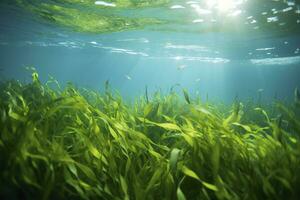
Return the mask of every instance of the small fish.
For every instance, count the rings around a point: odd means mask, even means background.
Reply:
[[[178,70],[182,70],[186,68],[188,66],[184,65],[181,65],[177,67]]]
[[[132,79],[129,75],[125,75],[125,78],[129,80],[133,80]]]
[[[260,93],[264,91],[264,89],[258,89],[257,91]]]
[[[198,82],[202,79],[198,78],[194,81]]]

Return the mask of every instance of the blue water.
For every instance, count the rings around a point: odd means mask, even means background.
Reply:
[[[104,82],[108,79],[114,89],[119,91],[125,98],[132,99],[144,93],[146,85],[151,93],[160,90],[167,93],[173,85],[178,92],[185,87],[192,95],[200,94],[203,99],[208,97],[213,100],[225,102],[231,102],[237,96],[242,99],[257,97],[257,91],[263,89],[263,99],[268,100],[275,98],[286,99],[293,99],[293,92],[296,87],[300,87],[300,36],[298,32],[287,34],[272,35],[271,33],[260,31],[253,33],[245,34],[238,31],[233,33],[215,32],[200,33],[180,31],[159,31],[144,29],[112,33],[91,34],[77,32],[37,20],[35,16],[9,6],[1,6],[0,19],[0,71],[2,81],[13,78],[23,81],[30,81],[30,73],[25,70],[25,66],[34,66],[37,70],[42,81],[48,80],[49,75],[53,76],[63,85],[70,81],[80,87],[91,88],[97,90],[103,90]]]

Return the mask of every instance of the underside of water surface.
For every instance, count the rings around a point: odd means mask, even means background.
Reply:
[[[296,0],[110,0],[103,1],[89,0],[1,0],[0,6],[0,199],[62,199],[189,200],[204,199],[233,200],[300,199],[300,68],[300,2]]]

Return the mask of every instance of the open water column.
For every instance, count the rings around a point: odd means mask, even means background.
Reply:
[[[107,0],[103,1],[89,0],[0,0],[0,199],[47,199],[160,200],[207,200],[211,199],[224,200],[240,199],[251,200],[295,200],[300,199],[299,187],[300,183],[300,0]]]

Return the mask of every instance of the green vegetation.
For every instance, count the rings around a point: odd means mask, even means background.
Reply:
[[[129,17],[124,14],[119,13],[120,9],[126,12],[126,9],[141,8],[151,6],[156,6],[164,4],[168,1],[164,0],[158,1],[131,1],[127,0],[115,1],[106,1],[109,2],[116,3],[119,8],[100,6],[95,5],[95,1],[63,0],[43,1],[16,0],[16,5],[19,7],[37,15],[46,21],[78,32],[95,33],[115,32],[136,29],[140,29],[147,25],[163,24],[164,21],[151,17]]]
[[[69,83],[63,90],[54,78],[43,85],[39,80],[35,70],[32,74],[32,82],[26,84],[15,81],[8,81],[0,84],[0,199],[152,199],[252,199],[297,199],[300,195],[299,191],[300,179],[300,143],[299,90],[295,91],[295,105],[284,105],[277,102],[264,108],[258,107],[252,102],[243,104],[237,100],[231,108],[215,106],[190,97],[184,89],[184,99],[173,92],[164,96],[157,92],[152,98],[147,94],[131,105],[124,103],[121,97],[113,92],[107,82],[103,93],[82,89],[77,89]]]
[[[37,19],[44,23],[44,22],[74,31],[82,33],[91,33],[93,34],[145,29],[149,30],[162,31],[200,33],[209,33],[214,32],[244,34],[261,33],[273,35],[297,35],[300,31],[299,4],[283,0],[278,1],[270,0],[263,1],[259,0],[243,1],[243,5],[238,5],[235,9],[231,9],[225,12],[221,12],[216,6],[212,8],[207,7],[206,1],[192,1],[166,0],[106,0],[102,1],[90,0],[1,0],[0,5],[4,4],[19,8],[26,11],[31,15],[38,16]],[[175,5],[180,5],[185,9],[169,9]],[[194,23],[200,18],[203,22],[199,23]],[[201,12],[206,12],[206,14],[201,14]]]

